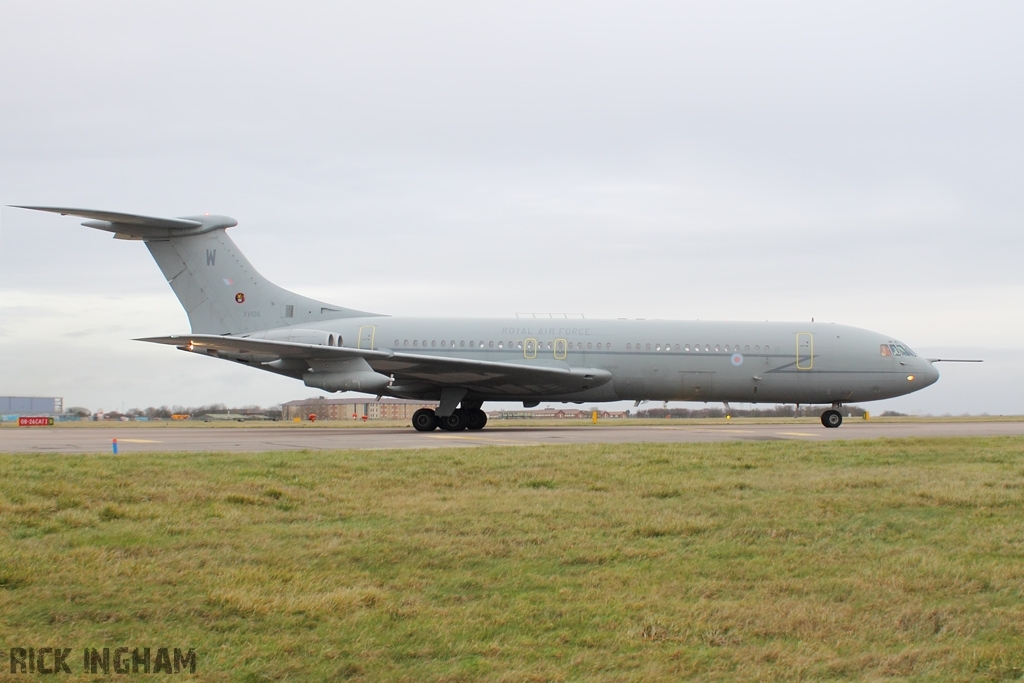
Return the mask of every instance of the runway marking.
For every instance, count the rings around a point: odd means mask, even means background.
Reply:
[[[467,441],[473,441],[491,444],[502,445],[519,445],[519,442],[509,441],[505,441],[496,439],[481,437],[474,437],[462,435],[431,434],[427,437],[436,439]]]

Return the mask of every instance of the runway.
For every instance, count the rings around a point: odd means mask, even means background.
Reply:
[[[490,426],[480,431],[418,433],[410,428],[325,428],[308,426],[215,428],[127,427],[117,425],[79,428],[5,428],[0,431],[0,452],[23,452],[78,453],[111,452],[113,439],[117,439],[120,453],[155,451],[280,451],[358,449],[458,448],[484,446],[514,446],[601,443],[674,443],[782,440],[841,440],[930,437],[1024,435],[1024,422],[938,421],[930,422],[867,422],[851,420],[838,429],[826,429],[816,424],[676,424],[661,426],[608,425],[555,427],[522,427]]]

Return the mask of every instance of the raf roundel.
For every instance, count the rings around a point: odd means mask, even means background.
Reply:
[[[240,304],[245,302],[245,294],[240,292],[235,295],[235,302]]]
[[[742,365],[744,359],[742,355],[738,353],[734,353],[731,358],[731,361],[734,366],[738,366]]]

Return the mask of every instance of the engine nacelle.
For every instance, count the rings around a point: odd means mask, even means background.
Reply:
[[[307,386],[333,392],[338,391],[357,391],[365,393],[380,394],[392,383],[392,378],[374,371],[363,358],[353,358],[345,361],[331,361],[329,370],[324,370],[308,372],[303,375],[304,382]]]
[[[326,331],[298,328],[282,328],[254,333],[248,338],[257,339],[264,339],[270,341],[276,341],[325,346],[336,346],[340,347],[344,344],[342,337]]]

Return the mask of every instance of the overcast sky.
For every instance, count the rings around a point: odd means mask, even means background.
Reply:
[[[836,321],[890,334],[926,356],[983,357],[984,365],[942,365],[943,380],[920,393],[864,407],[929,413],[1024,413],[1024,230],[1024,93],[1024,4],[1017,2],[533,2],[483,3],[23,2],[0,3],[0,203],[74,206],[158,215],[227,214],[240,221],[229,233],[261,272],[282,286],[338,304],[391,314],[501,316],[529,311],[583,313],[589,318],[618,317]],[[69,218],[5,208],[0,211],[0,395],[63,395],[66,404],[106,410],[165,404],[274,404],[319,393],[297,382],[130,339],[189,330],[186,317],[142,243],[116,241]]]

